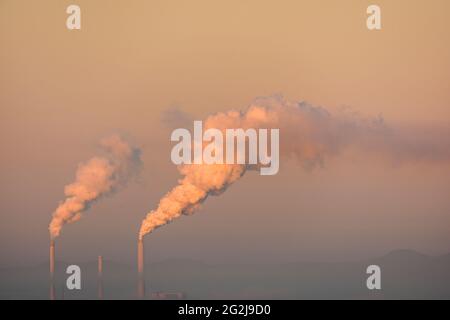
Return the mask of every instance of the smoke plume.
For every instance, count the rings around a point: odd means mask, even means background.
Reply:
[[[82,217],[83,212],[87,210],[94,202],[103,197],[114,193],[126,184],[128,180],[136,175],[141,165],[140,152],[138,148],[131,146],[118,135],[113,135],[100,141],[100,145],[107,155],[104,157],[93,157],[88,161],[79,165],[76,175],[76,181],[66,186],[64,191],[66,198],[57,208],[53,213],[53,217],[49,225],[49,230],[51,238],[53,239],[60,235],[61,229],[65,224],[77,221]]]
[[[245,110],[241,112],[234,110],[209,116],[203,123],[204,129],[215,128],[220,130],[240,128],[244,129],[253,128],[280,128],[280,156],[295,158],[304,168],[311,168],[322,165],[324,158],[335,154],[349,143],[357,143],[366,136],[383,134],[385,127],[381,118],[371,119],[364,119],[348,112],[337,115],[333,115],[321,107],[314,107],[306,103],[285,101],[280,95],[271,97],[256,99],[254,103]],[[240,164],[183,164],[177,167],[182,176],[178,184],[161,199],[157,208],[148,213],[141,226],[139,234],[139,238],[183,215],[189,215],[195,212],[209,195],[217,195],[223,192],[232,184],[244,175],[246,171],[255,169],[259,166]]]

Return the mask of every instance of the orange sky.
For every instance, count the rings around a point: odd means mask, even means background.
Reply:
[[[176,181],[178,172],[169,161],[169,134],[160,123],[161,113],[172,105],[201,118],[215,111],[246,107],[255,97],[279,93],[292,100],[302,100],[331,109],[349,105],[363,115],[374,116],[381,114],[390,125],[448,128],[450,116],[450,22],[447,17],[450,7],[448,0],[398,0],[394,1],[332,0],[281,1],[239,0],[75,1],[82,9],[82,31],[68,31],[65,26],[65,8],[74,1],[52,0],[36,1],[0,0],[0,143],[2,151],[0,193],[0,250],[1,262],[19,246],[26,252],[30,243],[38,243],[46,255],[47,226],[51,213],[63,196],[63,186],[72,180],[77,164],[96,153],[95,142],[114,131],[124,132],[143,147],[145,166],[141,184],[132,186],[122,194],[95,207],[87,218],[68,228],[61,239],[74,254],[95,256],[100,249],[117,256],[132,256],[128,249],[145,214]],[[314,258],[329,258],[375,253],[402,247],[434,252],[448,252],[450,224],[448,192],[450,171],[447,163],[395,166],[349,154],[312,173],[306,173],[291,163],[283,165],[279,176],[262,180],[257,174],[247,177],[220,198],[209,199],[202,213],[169,226],[154,236],[155,258],[183,254],[219,260],[218,249],[224,256],[241,257],[252,251],[263,255],[267,248],[273,258],[294,259],[298,253]],[[366,6],[378,3],[382,10],[382,30],[369,32],[365,26]],[[95,240],[96,247],[82,253],[83,240],[92,244],[99,229],[105,240]],[[230,248],[244,239],[247,245],[235,254]],[[106,229],[102,215],[110,214],[113,218]],[[23,239],[13,246],[11,239],[17,235]],[[180,249],[180,238],[187,244]],[[230,221],[239,221],[238,226],[232,226]],[[114,247],[102,248],[112,242]]]

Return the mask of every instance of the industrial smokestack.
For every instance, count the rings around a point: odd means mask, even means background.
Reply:
[[[282,135],[279,146],[280,156],[296,160],[306,168],[311,169],[316,166],[321,167],[327,158],[337,155],[345,148],[353,145],[364,150],[382,150],[387,147],[386,152],[393,148],[394,154],[400,152],[404,145],[412,145],[412,149],[421,154],[426,148],[410,143],[386,141],[396,136],[384,125],[382,118],[373,119],[360,117],[357,113],[345,111],[332,113],[321,107],[315,107],[303,102],[293,102],[285,100],[281,95],[272,97],[256,99],[248,108],[240,112],[233,110],[219,113],[209,116],[203,123],[203,130],[216,129],[225,134],[227,129],[232,128],[245,130],[252,129],[265,130],[277,128]],[[220,195],[231,185],[238,180],[249,170],[260,169],[264,164],[259,162],[255,164],[245,163],[215,163],[211,164],[203,163],[200,156],[200,164],[192,163],[179,164],[178,169],[182,176],[178,181],[178,185],[164,195],[156,208],[148,213],[141,225],[139,237],[142,238],[154,230],[167,224],[183,215],[191,215],[196,212],[210,195]],[[205,153],[223,156],[223,144],[209,143],[199,143],[200,154]],[[263,149],[264,159],[272,161],[272,150],[269,158],[268,147],[264,149],[259,146],[260,157]],[[448,147],[441,150],[448,156]]]
[[[103,273],[103,260],[102,256],[98,256],[98,277],[101,278]]]
[[[50,300],[55,300],[55,288],[54,281],[55,261],[55,241],[52,239],[50,242],[49,258],[49,262],[50,282],[50,290],[49,294]]]
[[[98,256],[98,299],[103,299],[103,260],[102,256]]]
[[[50,262],[49,268],[50,274],[50,278],[52,281],[54,277],[55,263],[55,241],[52,239],[50,242],[50,252],[49,250],[50,255],[50,259],[49,264]]]
[[[138,241],[138,272],[139,274],[143,274],[144,270],[144,254],[143,245],[143,241],[144,240],[140,239]]]
[[[55,296],[56,298],[55,286],[53,282],[54,281],[51,281],[50,286],[50,291],[49,296],[50,300],[54,300],[56,299]]]
[[[137,259],[138,279],[138,289],[137,287],[138,298],[143,299],[145,296],[145,289],[144,268],[144,253],[143,240],[139,238],[138,242],[137,251]]]

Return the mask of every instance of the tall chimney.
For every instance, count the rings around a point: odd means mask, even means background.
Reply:
[[[55,243],[53,239],[52,238],[50,242],[49,261],[50,283],[50,293],[49,291],[50,300],[55,300],[55,288],[54,281],[55,261]]]
[[[144,253],[143,240],[139,238],[138,242],[137,251],[137,259],[138,279],[138,298],[143,299],[145,296],[145,288],[144,267]]]
[[[53,281],[50,282],[50,286],[49,299],[52,300],[56,300],[56,293],[55,286]]]
[[[102,256],[98,256],[98,299],[103,299],[103,260]]]
[[[52,281],[54,277],[55,265],[55,243],[53,239],[50,242],[50,264],[49,268],[50,274],[50,278]]]

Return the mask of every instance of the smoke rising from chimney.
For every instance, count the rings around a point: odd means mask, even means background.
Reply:
[[[66,198],[57,208],[54,212],[49,226],[50,238],[54,239],[59,236],[62,228],[65,224],[77,221],[81,218],[84,211],[97,200],[103,197],[114,193],[126,184],[129,180],[137,174],[141,165],[140,153],[139,149],[128,144],[124,139],[117,135],[113,135],[100,141],[100,144],[103,150],[107,153],[107,157],[93,157],[88,161],[79,165],[76,175],[76,181],[66,186],[65,191]]]
[[[336,155],[348,146],[361,150],[367,154],[384,154],[395,163],[399,161],[448,161],[450,157],[450,146],[449,139],[442,139],[443,134],[448,136],[448,131],[426,130],[426,134],[396,129],[388,128],[381,116],[373,118],[365,118],[348,108],[332,113],[321,107],[316,107],[304,102],[294,102],[286,100],[279,95],[256,99],[246,110],[222,112],[209,116],[204,122],[204,130],[215,128],[220,130],[241,128],[243,129],[278,128],[280,133],[280,157],[293,159],[306,169],[323,166],[325,160]],[[219,195],[248,171],[258,169],[260,165],[230,164],[182,164],[177,167],[182,176],[178,184],[161,199],[156,209],[149,212],[142,223],[139,232],[139,238],[183,215],[189,215],[195,212],[210,195]]]
[[[381,132],[384,126],[382,119],[362,119],[350,114],[333,115],[321,107],[314,107],[306,103],[285,101],[280,95],[271,97],[258,99],[244,111],[231,111],[218,113],[210,116],[204,121],[204,129],[215,128],[223,132],[230,128],[241,128],[245,130],[251,128],[280,128],[280,156],[296,158],[306,169],[322,165],[324,158],[335,154],[347,144],[351,143],[369,132]],[[249,170],[257,169],[260,165],[232,164],[184,164],[177,167],[183,177],[179,180],[179,184],[170,191],[161,199],[157,208],[149,213],[143,221],[139,233],[139,238],[183,215],[191,215],[209,195],[217,195],[223,192]]]

